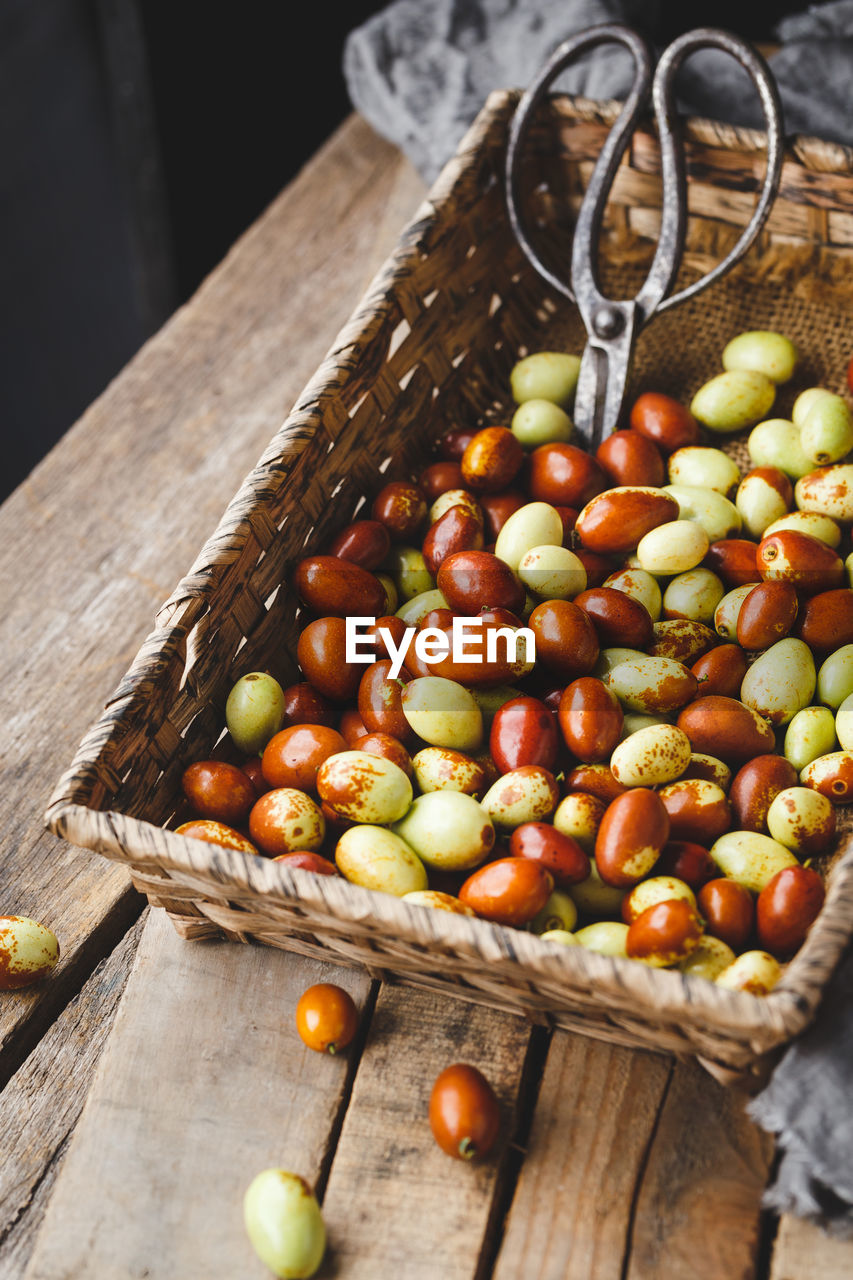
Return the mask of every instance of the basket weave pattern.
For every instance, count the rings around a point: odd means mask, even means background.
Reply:
[[[853,916],[853,844],[834,857],[824,910],[778,988],[765,1000],[574,948],[556,948],[526,933],[404,904],[395,898],[182,837],[164,828],[180,809],[180,779],[188,763],[209,756],[222,731],[226,695],[239,675],[266,668],[287,685],[299,677],[293,655],[304,618],[289,582],[297,559],[322,547],[389,480],[419,473],[435,440],[449,425],[508,421],[509,371],[521,354],[541,348],[580,351],[586,339],[575,310],[550,292],[530,269],[512,236],[503,205],[502,172],[508,126],[518,93],[493,94],[286,421],[229,505],[217,529],[157,616],[154,629],[56,788],[46,819],[56,834],[128,865],[136,887],[168,911],[183,937],[251,940],[366,968],[374,975],[431,987],[620,1043],[699,1055],[719,1069],[757,1073],[770,1054],[806,1026],[851,932]],[[631,392],[654,388],[683,399],[720,368],[719,354],[728,338],[746,328],[777,328],[796,341],[807,361],[786,396],[817,382],[840,392],[853,304],[853,151],[813,139],[794,139],[788,150],[779,199],[757,246],[731,276],[653,322],[639,342]],[[688,124],[690,229],[679,286],[720,259],[748,219],[762,171],[762,135],[694,119]],[[559,97],[546,104],[530,138],[530,218],[555,269],[566,270],[573,215],[616,105]],[[614,187],[602,245],[601,276],[613,296],[632,296],[650,258],[659,219],[660,181],[653,131],[638,132]],[[789,404],[781,395],[773,412],[784,416]],[[730,448],[743,464],[743,442]]]

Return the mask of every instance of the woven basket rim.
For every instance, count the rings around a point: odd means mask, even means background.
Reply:
[[[766,149],[766,131],[746,126],[736,125],[701,115],[685,115],[681,122],[685,139],[697,144],[746,153],[760,152]],[[853,173],[853,146],[823,138],[815,134],[792,132],[784,135],[785,154],[807,168],[822,172]],[[558,93],[547,96],[550,107],[562,115],[579,121],[611,126],[619,115],[625,103],[617,99],[594,99],[579,95]],[[491,91],[486,104],[493,102],[496,109],[514,108],[524,92],[518,88]],[[641,131],[657,133],[655,118],[647,113],[638,125]]]
[[[537,935],[448,912],[423,909],[387,894],[353,885],[342,879],[315,875],[282,866],[267,858],[209,844],[113,811],[94,811],[83,805],[55,800],[46,814],[49,827],[56,835],[126,861],[122,841],[125,832],[156,832],[162,847],[149,855],[135,852],[130,862],[139,869],[158,867],[189,874],[198,873],[201,860],[217,870],[228,889],[298,901],[328,910],[336,920],[354,922],[370,917],[393,927],[395,937],[417,944],[463,945],[487,962],[497,956],[513,959],[545,977],[571,976],[590,979],[604,994],[648,1000],[651,979],[656,1016],[683,1016],[686,1001],[692,1011],[712,1016],[714,1030],[731,1028],[748,1035],[766,1051],[798,1034],[808,1025],[822,998],[822,985],[842,954],[850,935],[849,901],[853,892],[853,835],[845,839],[842,855],[834,870],[825,906],[825,926],[836,935],[835,962],[814,972],[814,933],[809,937],[771,993],[761,996],[722,988],[713,983],[672,970],[651,969],[634,961],[542,941]],[[811,979],[805,992],[794,979],[810,973]]]

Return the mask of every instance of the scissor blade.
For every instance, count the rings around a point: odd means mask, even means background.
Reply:
[[[575,396],[573,416],[576,436],[579,444],[588,451],[594,452],[601,439],[602,413],[607,381],[607,354],[604,349],[589,342],[582,356]]]
[[[574,418],[575,432],[580,445],[594,453],[601,441],[618,428],[631,365],[635,331],[633,304],[618,304],[625,318],[624,328],[616,338],[600,340],[593,335],[586,346],[581,361],[574,405]]]

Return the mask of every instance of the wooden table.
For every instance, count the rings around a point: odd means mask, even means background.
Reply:
[[[188,305],[174,315],[0,510],[2,717],[6,739],[0,794],[3,815],[2,912],[32,915],[52,927],[62,943],[62,960],[48,982],[0,1000],[0,1273],[6,1280],[263,1278],[242,1228],[241,1193],[256,1171],[280,1164],[314,1181],[322,1198],[330,1245],[320,1276],[393,1280],[648,1280],[840,1279],[853,1274],[853,1249],[798,1221],[761,1214],[760,1199],[772,1168],[772,1142],[744,1116],[743,1101],[691,1063],[531,1027],[519,1019],[264,948],[181,942],[161,911],[147,909],[121,868],[48,835],[41,819],[50,792],[86,728],[127,668],[153,618],[302,389],[423,195],[423,185],[404,158],[356,116],[349,119],[233,249]],[[459,1059],[479,1064],[497,1087],[504,1112],[503,1143],[491,1159],[475,1167],[452,1162],[434,1146],[425,1120],[429,1089],[441,1067]],[[306,985],[330,977],[349,988],[363,1012],[361,1039],[337,1059],[304,1049],[292,1026],[295,1001]]]

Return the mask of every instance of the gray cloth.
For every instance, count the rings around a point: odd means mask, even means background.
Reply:
[[[623,21],[652,35],[660,14],[657,0],[398,0],[349,34],[344,51],[344,73],[352,103],[379,132],[402,148],[428,183],[434,179],[493,89],[526,87],[561,40],[587,26],[606,21]],[[765,1196],[768,1207],[805,1217],[834,1233],[853,1236],[853,955],[838,971],[813,1027],[787,1050],[764,1091],[750,1106],[754,1119],[777,1138],[780,1158],[774,1182]],[[853,145],[853,0],[837,0],[782,20],[775,30],[781,48],[769,59],[783,99],[786,133],[809,133]],[[761,126],[763,121],[752,84],[736,63],[715,51],[703,51],[688,60],[677,85],[684,110],[737,124]],[[634,70],[628,54],[611,46],[592,53],[562,74],[554,88],[592,98],[625,97]]]
[[[397,0],[350,33],[344,47],[343,70],[351,102],[381,135],[400,146],[427,182],[431,182],[451,155],[492,89],[526,87],[559,43],[584,27],[607,21],[622,21],[643,30],[652,38],[659,19],[659,0]],[[837,0],[782,20],[775,30],[781,48],[769,59],[783,100],[787,133],[809,133],[853,145],[853,0]],[[762,127],[763,120],[755,93],[745,73],[729,58],[714,51],[702,51],[689,59],[679,76],[679,96],[684,110],[733,123]],[[555,89],[592,98],[624,98],[633,75],[628,53],[611,46],[598,49],[567,69],[556,82]]]
[[[344,73],[352,102],[380,134],[401,147],[428,183],[437,175],[493,88],[525,87],[561,40],[586,27],[608,21],[635,22],[650,8],[643,0],[487,0],[398,0],[351,33],[344,46]],[[558,89],[594,98],[624,97],[630,84],[632,67],[630,55],[610,45],[583,59],[560,78]]]
[[[768,58],[783,104],[785,127],[787,134],[810,134],[853,146],[853,0],[836,0],[781,20],[774,31],[780,48]],[[687,63],[684,74],[688,81],[685,87],[686,107],[692,113],[759,128],[764,124],[757,98],[732,60],[713,51],[702,51]]]
[[[762,1128],[776,1136],[780,1157],[776,1178],[765,1194],[765,1207],[805,1218],[835,1235],[853,1239],[853,951],[841,962],[828,986],[814,1024],[787,1049],[763,1091],[747,1106],[751,1115]]]

